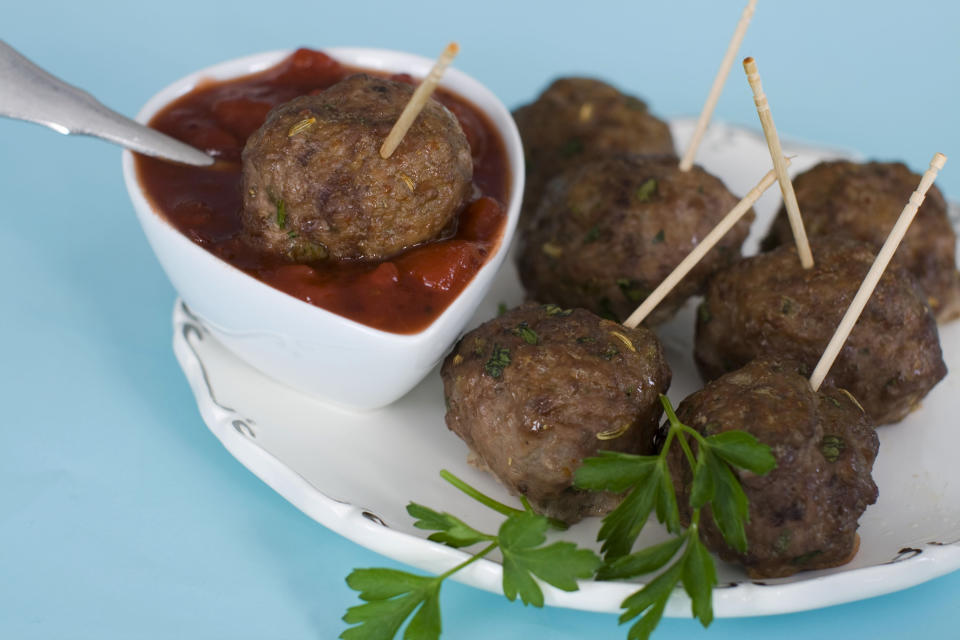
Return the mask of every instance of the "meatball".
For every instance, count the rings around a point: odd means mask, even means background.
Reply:
[[[870,473],[880,444],[874,429],[855,399],[845,390],[825,386],[815,393],[806,378],[797,372],[795,364],[760,358],[712,382],[683,401],[676,411],[680,421],[708,436],[732,429],[745,430],[772,449],[778,467],[761,477],[744,470],[735,470],[749,501],[749,521],[746,526],[747,552],[741,554],[726,544],[707,507],[699,522],[705,545],[728,561],[740,562],[752,578],[783,577],[800,571],[833,567],[847,562],[856,553],[858,520],[868,505],[875,503],[878,492]],[[690,469],[679,446],[668,453],[668,463],[675,480],[682,519],[689,523]]]
[[[580,309],[567,311],[556,306],[526,303],[466,334],[447,357],[441,370],[447,407],[446,425],[472,449],[472,460],[489,469],[512,493],[526,496],[538,512],[572,523],[586,516],[603,514],[616,506],[622,496],[605,493],[576,490],[572,487],[573,475],[583,459],[603,449],[649,455],[662,411],[658,396],[669,388],[671,374],[658,339],[646,328],[629,329]]]
[[[526,220],[536,209],[548,181],[566,169],[609,154],[629,153],[675,157],[673,141],[667,124],[650,114],[644,102],[596,79],[569,77],[555,80],[533,103],[519,108],[513,113],[525,150],[527,175],[521,220]]]
[[[845,238],[819,238],[813,246],[815,267],[803,269],[792,244],[748,259],[713,276],[698,314],[694,356],[702,374],[709,380],[741,366],[760,354],[773,354],[795,359],[811,373],[874,260],[874,251],[866,244]],[[828,383],[850,390],[876,424],[894,423],[907,415],[946,373],[934,317],[926,305],[913,277],[905,270],[891,265],[880,281],[827,377]]]
[[[414,91],[409,84],[358,73],[315,95],[301,96],[272,110],[263,126],[249,138],[242,153],[243,207],[241,214],[245,238],[250,244],[300,263],[321,259],[381,259],[437,236],[444,230],[472,192],[472,159],[467,140],[456,118],[435,100],[430,99],[392,157],[381,159],[378,150]]]
[[[623,156],[599,159],[558,176],[550,184],[522,240],[518,258],[519,275],[530,298],[571,307],[584,307],[610,319],[625,320],[739,200],[718,179],[698,167],[682,173],[674,160]],[[751,210],[670,293],[647,320],[654,325],[669,319],[688,297],[701,291],[709,274],[736,261],[754,215]]]
[[[794,186],[808,235],[816,242],[816,238],[843,233],[867,242],[879,250],[911,195],[919,183],[921,176],[913,173],[902,163],[832,161],[819,164],[795,179]],[[947,214],[946,201],[937,187],[932,186],[894,257],[894,263],[908,268],[917,279],[939,321],[944,322],[960,317],[960,274],[955,266],[956,236]],[[786,214],[781,210],[764,242],[765,249],[793,242]]]

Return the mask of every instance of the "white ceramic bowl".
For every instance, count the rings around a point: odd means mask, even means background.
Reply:
[[[132,152],[124,151],[122,162],[125,184],[150,245],[181,298],[227,348],[258,369],[282,383],[343,407],[369,409],[385,406],[404,395],[435,367],[459,334],[486,293],[509,248],[517,222],[524,181],[522,147],[517,129],[507,108],[482,84],[456,69],[448,69],[441,85],[464,97],[485,112],[504,140],[511,174],[508,217],[501,242],[466,288],[428,328],[416,334],[400,335],[371,328],[302,301],[254,279],[193,243],[158,213],[148,201],[136,175]],[[145,124],[164,106],[193,88],[204,79],[227,79],[257,72],[275,65],[292,52],[281,51],[259,54],[218,64],[194,73],[166,87],[148,101],[135,118]],[[434,63],[430,59],[394,51],[358,48],[332,48],[323,51],[348,66],[425,76]]]

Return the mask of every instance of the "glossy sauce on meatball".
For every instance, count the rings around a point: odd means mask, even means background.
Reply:
[[[844,238],[818,238],[812,245],[816,265],[803,270],[793,245],[779,247],[771,252],[749,258],[713,276],[699,311],[695,343],[695,359],[705,379],[715,378],[765,354],[791,358],[812,372],[875,258],[874,251],[866,244]],[[905,417],[946,374],[936,323],[911,274],[893,264],[885,272],[830,371],[826,382],[852,391],[876,424],[893,423]]]
[[[603,514],[616,506],[621,496],[572,489],[573,474],[584,459],[603,449],[649,455],[662,411],[658,397],[668,389],[672,377],[658,338],[646,328],[628,329],[584,310],[526,303],[466,334],[444,361],[441,372],[447,409],[446,425],[467,443],[477,463],[489,469],[513,494],[525,495],[539,512],[572,523],[586,516]]]
[[[707,436],[734,429],[746,431],[770,447],[778,466],[764,477],[734,469],[749,500],[749,521],[746,526],[747,551],[741,554],[726,544],[707,506],[699,522],[705,545],[726,560],[741,563],[752,578],[783,577],[800,571],[834,567],[849,561],[856,550],[858,521],[868,505],[875,503],[879,492],[870,474],[880,442],[869,419],[849,392],[827,386],[815,393],[794,363],[761,358],[712,382],[683,401],[676,410],[679,420]],[[689,522],[690,469],[679,448],[672,449],[667,459],[675,480],[682,519]]]
[[[574,168],[551,181],[540,204],[521,237],[517,268],[529,298],[565,306],[586,308],[611,319],[622,321],[648,296],[739,201],[718,179],[697,166],[683,173],[674,159],[655,159],[633,156],[610,156]],[[700,292],[711,273],[736,261],[754,215],[751,210],[724,237],[670,293],[646,321],[655,325],[669,319],[688,297]]]

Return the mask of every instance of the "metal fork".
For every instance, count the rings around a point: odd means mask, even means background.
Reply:
[[[95,136],[144,154],[189,165],[206,166],[212,164],[214,159],[202,151],[134,121],[106,107],[87,92],[66,83],[37,66],[0,39],[0,116],[29,121],[44,125],[62,134],[75,134]]]

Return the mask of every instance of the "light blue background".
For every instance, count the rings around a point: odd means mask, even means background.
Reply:
[[[344,628],[338,618],[357,599],[342,581],[352,568],[393,564],[333,534],[295,510],[231,458],[204,426],[170,349],[170,315],[174,294],[144,240],[122,186],[118,149],[96,140],[63,137],[29,124],[2,120],[0,127],[0,408],[0,638],[333,638]],[[0,36],[43,66],[131,116],[159,88],[201,66],[252,52],[297,46],[363,45],[403,49],[433,57],[453,38],[463,45],[456,65],[488,84],[510,106],[530,99],[556,74],[576,72],[599,74],[647,98],[658,114],[677,115],[697,113],[744,2],[718,1],[530,3],[486,0],[469,5],[433,2],[236,2],[7,1]],[[757,57],[778,126],[784,134],[862,151],[872,157],[901,158],[921,170],[936,149],[955,156],[938,181],[947,194],[960,199],[960,133],[956,117],[960,96],[960,5],[949,0],[918,2],[761,1],[741,53]],[[665,620],[656,638],[960,638],[960,572],[900,593],[824,610],[777,617],[717,621],[707,632],[690,620]],[[614,616],[554,609],[535,610],[450,582],[442,595],[446,638],[625,638]],[[717,116],[756,127],[756,115],[741,71],[735,66]]]

